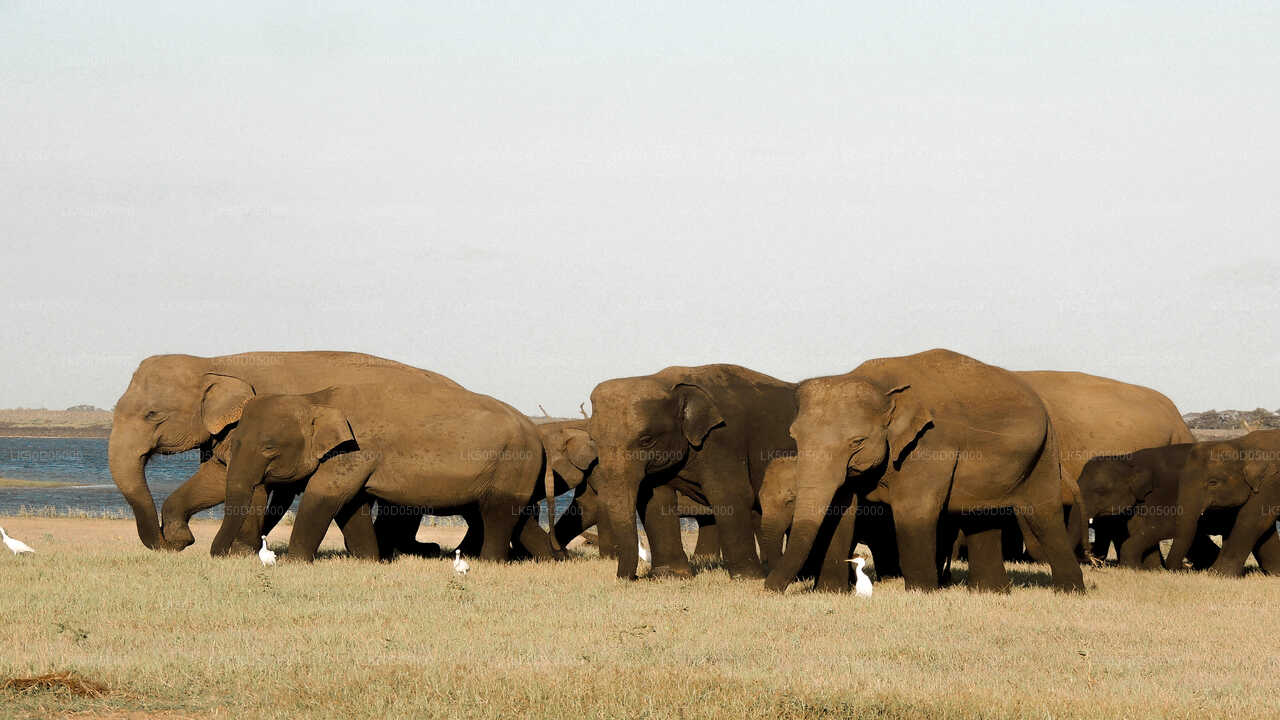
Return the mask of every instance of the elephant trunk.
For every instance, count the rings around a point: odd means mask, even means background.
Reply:
[[[785,516],[783,511],[770,509],[770,511],[762,513],[760,532],[760,544],[766,567],[769,570],[778,567],[782,557],[783,545],[783,538],[789,526],[791,518]]]
[[[546,497],[548,516],[548,533],[553,552],[559,553],[563,550],[556,536],[555,502],[556,498],[555,475],[549,462],[544,458],[544,490]]]
[[[1184,566],[1184,560],[1194,539],[1200,516],[1204,510],[1205,500],[1201,491],[1194,487],[1190,478],[1183,477],[1179,483],[1176,509],[1177,515],[1173,542],[1165,562],[1167,570],[1181,570]]]
[[[108,447],[108,465],[114,482],[133,511],[139,538],[148,549],[170,549],[162,534],[155,502],[145,478],[145,466],[153,449],[150,428],[138,428],[135,423],[122,423],[113,424]]]
[[[618,558],[617,577],[625,579],[635,579],[639,557],[638,529],[636,520],[637,500],[640,483],[644,475],[643,469],[615,470],[608,468],[600,468],[595,471],[601,474],[599,487],[612,543]]]
[[[224,556],[229,553],[232,543],[238,535],[248,514],[253,511],[252,497],[255,487],[261,483],[266,471],[267,459],[257,454],[250,453],[248,458],[237,457],[238,453],[233,453],[227,474],[227,487],[223,521],[211,547],[211,556]]]
[[[585,485],[575,490],[574,499],[554,527],[554,535],[557,542],[563,547],[567,546],[570,542],[596,523],[596,502],[584,502]],[[595,499],[594,492],[591,499]]]
[[[838,463],[832,462],[825,463],[805,458],[805,452],[800,450],[801,461],[798,467],[794,518],[786,549],[776,566],[772,566],[765,582],[765,588],[777,592],[783,592],[804,565],[812,549],[835,492],[846,477],[848,457],[841,457]],[[855,495],[851,501],[850,513],[855,511],[857,499]]]

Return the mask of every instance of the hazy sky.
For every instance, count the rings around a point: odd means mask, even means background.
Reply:
[[[0,316],[0,406],[113,405],[140,359],[154,353],[221,354],[256,349],[358,349],[433,369],[527,411],[572,415],[597,381],[682,364],[733,361],[789,380],[846,371],[865,359],[945,346],[1012,369],[1078,369],[1149,385],[1168,393],[1182,409],[1280,407],[1280,12],[1275,2],[1223,4],[1152,2],[1027,9],[1027,3],[936,3],[644,3],[627,11],[612,3],[247,3],[0,3],[0,234],[5,310]]]

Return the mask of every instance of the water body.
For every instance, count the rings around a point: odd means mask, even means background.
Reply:
[[[108,468],[107,440],[103,438],[0,438],[0,477],[26,480],[68,482],[77,484],[71,487],[31,488],[0,488],[0,514],[16,514],[22,509],[33,511],[52,507],[58,513],[122,514],[132,518],[132,510],[114,484]],[[158,509],[170,494],[195,472],[199,463],[199,452],[195,450],[175,455],[157,455],[152,457],[146,468],[147,479]],[[557,498],[558,516],[564,512],[572,498],[566,494]],[[197,514],[196,517],[221,518],[221,506]],[[542,517],[545,525],[545,505]]]

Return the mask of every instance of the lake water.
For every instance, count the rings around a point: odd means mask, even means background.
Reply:
[[[132,516],[131,509],[112,481],[107,462],[107,440],[103,438],[16,438],[0,437],[0,477],[19,479],[77,483],[76,487],[46,488],[0,488],[0,514],[16,514],[22,509],[33,511],[52,507],[59,514],[88,512],[95,514],[105,513]],[[194,450],[183,454],[153,456],[145,471],[158,510],[169,495],[196,471],[200,454]],[[571,494],[557,497],[558,517],[571,501]],[[199,513],[196,517],[221,518],[221,506]]]

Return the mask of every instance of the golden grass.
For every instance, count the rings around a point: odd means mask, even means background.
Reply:
[[[81,483],[53,481],[30,480],[0,477],[0,488],[52,488],[71,487],[83,484]]]
[[[473,561],[471,574],[459,580],[446,560],[401,559],[389,565],[358,562],[333,554],[311,566],[288,564],[263,569],[254,557],[214,560],[206,554],[215,523],[194,523],[200,544],[177,555],[142,550],[131,521],[4,518],[6,529],[38,550],[34,556],[0,558],[0,680],[70,672],[107,690],[98,698],[57,691],[0,689],[2,714],[29,717],[83,713],[88,717],[204,716],[299,717],[878,717],[1274,717],[1280,686],[1275,639],[1280,633],[1279,581],[1257,574],[1240,580],[1086,567],[1087,596],[1055,594],[1039,566],[1014,566],[1015,590],[1008,595],[972,594],[958,587],[930,595],[906,593],[900,580],[878,583],[872,600],[792,590],[782,597],[765,593],[758,582],[734,582],[720,569],[706,568],[693,580],[617,582],[612,564],[586,555],[565,563],[494,565]],[[461,528],[427,528],[419,537],[454,543]],[[289,531],[282,528],[271,539],[279,551]],[[341,546],[332,532],[325,548]]]

